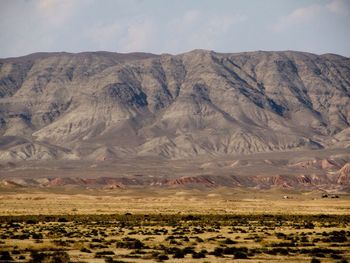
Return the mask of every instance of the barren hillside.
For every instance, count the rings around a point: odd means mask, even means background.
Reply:
[[[0,158],[2,162],[30,160],[104,160],[135,156],[159,156],[172,159],[179,159],[201,155],[210,156],[307,149],[319,149],[337,147],[349,147],[350,111],[350,59],[336,55],[319,55],[297,52],[257,52],[224,54],[201,50],[196,50],[179,55],[156,55],[140,53],[124,54],[101,52],[72,54],[68,53],[40,53],[18,58],[0,59]]]

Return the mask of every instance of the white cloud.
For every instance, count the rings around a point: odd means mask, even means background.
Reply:
[[[215,49],[218,44],[225,40],[231,29],[237,24],[246,20],[246,16],[237,15],[227,16],[223,15],[221,16],[214,16],[207,18],[203,17],[197,29],[193,33],[189,34],[190,49],[198,48],[211,49]]]
[[[286,16],[281,17],[279,21],[274,25],[272,27],[272,31],[279,32],[289,28],[295,25],[302,24],[312,20],[316,17],[320,15],[324,12],[329,12],[334,14],[347,15],[349,12],[348,7],[345,0],[332,0],[325,4],[316,4],[299,8],[293,11]]]
[[[190,10],[186,12],[185,13],[181,19],[182,23],[186,25],[195,23],[199,19],[201,14],[199,10]]]
[[[82,2],[77,0],[37,0],[35,2],[38,15],[41,16],[45,23],[49,23],[52,26],[59,27],[63,25],[69,21],[69,20],[74,14],[79,6],[79,4],[81,8],[81,3],[86,4],[90,1],[87,0]]]
[[[237,14],[239,15],[233,15],[227,16],[229,15],[218,16],[214,16],[208,20],[208,29],[212,31],[213,32],[221,33],[225,33],[231,29],[234,25],[238,24],[247,20],[247,17],[243,15]]]
[[[198,10],[189,10],[180,17],[172,20],[167,26],[166,31],[171,32],[171,34],[167,39],[166,46],[171,50],[175,50],[176,52],[180,52],[192,49],[200,48],[205,49],[213,49],[225,39],[227,35],[233,28],[236,25],[247,20],[246,16],[240,14],[222,15],[221,16],[202,13]]]
[[[326,6],[327,9],[332,12],[337,14],[344,15],[348,15],[349,13],[349,8],[346,3],[345,0],[331,0]]]
[[[272,31],[278,32],[290,27],[294,25],[301,24],[309,20],[311,20],[322,11],[322,6],[320,5],[313,5],[305,7],[299,8],[298,8],[288,15],[281,18],[279,22],[272,27]]]
[[[152,17],[146,16],[139,16],[132,19],[117,19],[112,22],[107,23],[100,23],[87,29],[84,36],[95,45],[97,44],[100,49],[113,50],[119,52],[133,52],[137,51],[156,52],[166,52],[177,53],[197,48],[208,49],[215,49],[217,45],[224,43],[227,36],[234,27],[236,25],[246,20],[248,17],[241,15],[210,15],[203,13],[198,10],[188,10],[180,16],[169,19],[163,23],[157,23]]]
[[[93,46],[97,45],[99,50],[113,50],[119,52],[130,52],[151,50],[154,46],[154,41],[157,37],[155,33],[158,27],[151,18],[145,17],[139,17],[132,20],[133,21],[123,19],[117,20],[110,23],[98,23],[86,29],[84,35],[88,41],[92,42]]]
[[[143,18],[139,20],[131,23],[127,25],[126,33],[121,41],[119,45],[120,51],[125,52],[131,52],[149,50],[152,48],[152,44],[155,37],[156,26],[151,19],[147,18]]]

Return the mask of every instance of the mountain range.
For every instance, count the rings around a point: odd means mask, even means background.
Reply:
[[[350,148],[350,58],[332,54],[317,55],[309,53],[290,51],[271,52],[265,51],[237,53],[220,53],[204,50],[194,50],[180,55],[139,53],[122,54],[109,52],[57,53],[37,53],[22,57],[0,59],[0,164],[4,167],[13,163],[37,162],[82,161],[92,163],[123,160],[130,158],[152,158],[168,160],[182,160],[200,157],[216,159],[262,153],[340,150],[348,161]]]
[[[179,159],[199,155],[218,155],[305,149],[318,149],[339,146],[349,146],[350,124],[350,59],[336,55],[318,55],[296,52],[257,52],[225,54],[202,50],[196,50],[180,55],[157,55],[141,53],[122,54],[102,52],[72,54],[66,53],[38,53],[23,57],[0,60],[0,160],[24,160],[114,158],[133,155],[153,155]]]

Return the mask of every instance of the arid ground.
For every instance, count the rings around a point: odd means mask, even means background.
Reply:
[[[235,215],[219,215],[209,214],[203,215],[135,214],[114,215],[96,215],[16,216],[0,216],[1,226],[0,232],[1,240],[1,259],[13,260],[17,262],[162,262],[230,262],[234,260],[238,262],[346,262],[349,258],[349,229],[350,217],[346,215],[290,215],[286,214],[272,215],[265,214]]]
[[[94,189],[62,189],[58,188],[52,189],[24,189],[13,191],[1,192],[0,199],[0,215],[77,214],[116,214],[130,213],[145,214],[149,213],[176,214],[186,214],[190,213],[199,214],[203,213],[224,214],[259,214],[263,213],[272,214],[284,213],[293,214],[350,214],[350,194],[331,195],[327,198],[322,198],[323,193],[316,191],[299,193],[291,190],[252,190],[223,188],[205,189],[161,189],[157,188],[139,189],[98,190]]]
[[[224,188],[192,189],[188,188],[104,189],[59,188],[15,188],[2,189],[0,197],[0,250],[2,259],[11,258],[16,262],[214,262],[230,262],[234,260],[238,262],[318,262],[346,262],[350,257],[350,194],[325,195],[322,191],[307,191],[303,192],[284,189],[255,190]]]

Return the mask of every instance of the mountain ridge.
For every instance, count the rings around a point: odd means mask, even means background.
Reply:
[[[230,154],[243,154],[304,149],[326,149],[330,147],[349,147],[350,77],[350,58],[330,54],[318,55],[304,52],[284,51],[265,51],[234,53],[220,53],[204,50],[194,50],[179,55],[139,53],[120,54],[111,52],[53,53],[35,53],[24,57],[0,59],[0,161],[75,159],[94,160],[107,158],[122,158],[129,155],[136,156],[154,155],[172,159],[188,158],[199,155],[219,156]],[[1,147],[7,140],[11,140],[11,147]]]
[[[296,53],[313,55],[318,56],[333,56],[348,59],[350,58],[346,56],[335,53],[326,53],[318,54],[310,52],[303,51],[289,50],[276,50],[278,51],[270,50],[258,50],[254,51],[232,52],[218,52],[214,50],[202,49],[195,49],[186,51],[174,54],[170,53],[161,53],[143,52],[139,51],[135,52],[118,52],[101,50],[89,51],[74,52],[62,51],[55,51],[35,52],[24,55],[19,56],[1,57],[0,60],[24,59],[25,58],[39,58],[43,56],[45,57],[59,55],[77,55],[75,56],[90,54],[121,55],[119,56],[127,55],[138,55],[146,57],[148,56],[150,57],[155,56],[153,57],[162,56],[178,56],[189,53],[194,52],[215,53],[213,54],[226,55],[240,54],[263,53]]]

